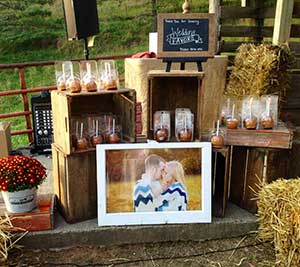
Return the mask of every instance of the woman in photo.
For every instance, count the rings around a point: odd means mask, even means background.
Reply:
[[[161,199],[157,202],[155,210],[158,211],[187,211],[188,196],[186,188],[184,184],[185,179],[183,166],[180,162],[176,161],[171,161],[166,163],[166,164],[162,181],[162,190]]]

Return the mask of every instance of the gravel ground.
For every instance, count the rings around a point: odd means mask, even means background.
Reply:
[[[71,267],[78,266],[110,266],[139,267],[165,267],[170,266],[174,267],[185,266],[190,267],[194,266],[201,267],[233,267],[237,266],[244,267],[265,267],[274,266],[275,258],[273,246],[269,243],[263,243],[256,239],[256,235],[249,235],[243,237],[228,239],[199,242],[173,242],[149,244],[144,244],[104,247],[74,247],[61,249],[41,250],[32,250],[25,248],[12,251],[7,262],[1,266],[67,266]]]

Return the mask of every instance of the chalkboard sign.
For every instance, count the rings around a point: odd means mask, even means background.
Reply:
[[[158,58],[166,58],[170,57],[174,58],[179,57],[213,57],[215,52],[215,19],[213,14],[195,14],[158,14]]]

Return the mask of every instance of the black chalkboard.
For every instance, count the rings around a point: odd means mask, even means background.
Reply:
[[[166,58],[167,57],[209,57],[214,55],[215,49],[215,32],[214,15],[210,14],[160,14],[158,17],[158,57]]]

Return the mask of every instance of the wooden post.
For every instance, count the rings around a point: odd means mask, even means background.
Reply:
[[[291,25],[292,21],[292,17],[294,2],[294,0],[277,0],[275,18],[274,26],[273,39],[273,44],[277,45],[285,43],[288,43],[290,35]]]
[[[241,0],[241,7],[247,7],[248,1],[246,0]]]
[[[209,0],[209,13],[211,13],[215,14],[216,36],[216,54],[218,54],[220,50],[220,15],[220,0]]]
[[[190,4],[188,0],[185,0],[185,1],[182,6],[183,12],[183,14],[186,14],[190,12]]]
[[[209,13],[219,14],[219,12],[220,0],[209,0]]]
[[[256,5],[256,0],[241,0],[241,7],[248,7],[252,6],[252,7]]]
[[[21,90],[26,90],[26,89],[25,75],[24,68],[19,68],[19,77]],[[30,111],[29,107],[29,103],[27,93],[26,91],[23,93],[22,94],[24,110],[25,112],[29,112]],[[25,114],[26,126],[27,130],[32,130],[30,115],[31,114]],[[29,142],[32,143],[33,141],[33,136],[32,132],[28,132],[28,134]]]

